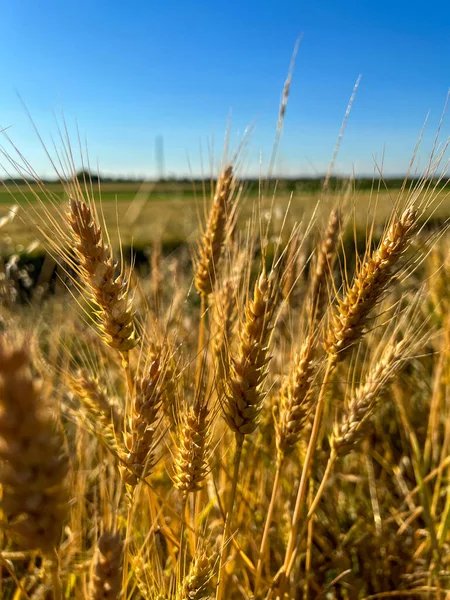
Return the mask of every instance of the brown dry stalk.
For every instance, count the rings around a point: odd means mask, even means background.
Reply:
[[[399,260],[405,252],[409,245],[417,226],[417,211],[412,207],[407,207],[399,217],[395,218],[381,242],[379,246],[358,269],[354,278],[352,286],[347,289],[343,299],[338,299],[338,308],[332,315],[324,345],[332,364],[342,361],[348,353],[361,338],[363,334],[371,312],[379,302],[384,293],[392,282]]]
[[[11,345],[5,337],[0,336],[0,483],[2,487],[1,509],[2,526],[11,538],[23,549],[39,550],[51,557],[59,546],[63,525],[68,516],[69,502],[69,491],[68,484],[69,462],[63,434],[54,417],[39,383],[32,375],[29,355],[24,345]]]
[[[130,423],[130,430],[126,437],[126,446],[129,452],[124,458],[125,465],[121,470],[122,478],[125,483],[134,487],[139,481],[149,475],[154,467],[156,458],[155,451],[158,440],[156,431],[160,421],[160,414],[163,392],[163,380],[159,357],[153,354],[143,376],[136,381]]]
[[[123,549],[123,543],[118,532],[105,532],[99,538],[94,559],[93,568],[90,585],[89,596],[90,600],[119,600],[122,596],[122,571]]]
[[[233,173],[232,167],[228,166],[220,176],[217,183],[216,190],[206,226],[206,229],[200,239],[197,250],[197,255],[194,262],[195,272],[195,285],[199,293],[203,296],[207,296],[212,293],[216,279],[218,266],[223,246],[227,233],[227,220],[230,211],[228,205],[232,191]]]
[[[100,226],[94,213],[89,205],[82,201],[71,198],[69,205],[68,219],[74,239],[74,249],[80,264],[79,270],[83,281],[92,299],[99,308],[99,324],[105,340],[109,345],[123,353],[127,352],[137,344],[137,337],[133,317],[132,304],[129,292],[128,279],[122,272],[117,276],[118,263],[113,257],[110,247],[105,244]]]
[[[309,334],[298,353],[293,360],[290,372],[281,389],[279,412],[279,418],[276,423],[276,437],[278,461],[282,461],[284,456],[295,448],[311,410],[311,386],[314,370],[313,360],[314,352],[314,344],[313,335]]]
[[[212,562],[205,552],[202,552],[195,555],[191,564],[189,572],[184,578],[176,595],[176,600],[201,600],[209,598],[211,590],[209,589],[209,585],[212,574]]]
[[[208,403],[197,399],[192,406],[186,407],[182,416],[176,441],[176,452],[174,462],[174,484],[185,496],[191,492],[199,490],[208,472],[208,461],[211,451],[210,445],[212,422]]]
[[[274,271],[269,278],[263,272],[255,284],[253,298],[248,300],[245,309],[245,318],[239,333],[239,342],[238,355],[231,357],[229,377],[226,383],[225,398],[223,405],[225,419],[230,428],[238,435],[244,435],[252,433],[257,426],[265,395],[262,386],[265,380],[270,359],[268,346],[271,332],[273,327],[272,322],[276,306],[277,290]]]
[[[331,273],[336,256],[337,245],[341,228],[341,215],[339,210],[336,208],[331,211],[326,231],[319,245],[311,282],[310,295],[310,307],[316,321],[321,319],[325,311],[325,307],[327,303],[328,279]]]
[[[370,422],[368,417],[372,414],[376,401],[394,379],[406,362],[405,351],[408,342],[404,340],[397,343],[389,345],[379,360],[370,371],[364,383],[356,390],[340,420],[336,425],[333,433],[331,443],[332,451],[339,455],[346,454],[355,448],[357,444],[366,433]]]

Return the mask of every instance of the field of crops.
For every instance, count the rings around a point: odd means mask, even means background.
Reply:
[[[205,192],[200,184],[173,184],[146,182],[141,184],[133,183],[105,183],[99,188],[94,185],[92,195],[100,206],[114,247],[118,247],[120,229],[120,238],[123,246],[141,249],[154,242],[160,242],[169,249],[187,242],[193,242],[197,237],[200,222],[210,198],[209,192]],[[239,219],[243,224],[255,209],[260,211],[263,219],[270,213],[274,231],[278,230],[289,206],[288,218],[290,222],[308,222],[316,212],[320,214],[323,205],[332,206],[335,200],[345,202],[346,210],[351,211],[357,229],[364,232],[368,218],[374,216],[378,224],[382,224],[392,211],[400,190],[398,185],[390,188],[388,183],[380,189],[358,191],[358,181],[353,185],[351,190],[343,188],[343,192],[324,192],[284,191],[282,183],[274,194],[274,184],[268,190],[264,190],[260,202],[257,191],[249,192],[243,191],[239,201]],[[0,219],[7,214],[11,205],[18,203],[21,207],[17,217],[1,231],[17,244],[26,247],[33,243],[33,252],[40,252],[34,243],[40,239],[31,223],[35,218],[34,211],[43,212],[34,195],[44,196],[34,184],[29,190],[25,185],[14,186],[9,184],[8,189],[0,187]],[[433,221],[444,221],[450,214],[450,196],[445,188],[436,193],[433,211]],[[67,202],[62,184],[51,184],[46,186],[48,191],[61,205],[63,211]]]
[[[449,599],[450,595],[450,246],[445,221],[449,209],[445,191],[426,178],[404,191],[359,192],[349,185],[340,193],[290,194],[262,186],[263,194],[245,193],[231,163],[220,173],[213,195],[151,186],[105,185],[101,196],[73,180],[61,185],[4,190],[1,197],[0,370],[1,597],[6,599],[177,600],[297,600],[301,598],[368,599],[394,597]],[[147,248],[145,269],[130,253],[130,247]],[[46,255],[41,264],[27,263],[36,252]],[[20,205],[13,218],[7,218],[9,205]]]

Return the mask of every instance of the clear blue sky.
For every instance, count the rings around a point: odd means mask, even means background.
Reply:
[[[87,136],[92,161],[98,161],[102,172],[119,175],[155,175],[155,136],[164,136],[166,173],[189,174],[189,160],[195,173],[200,171],[200,145],[208,173],[208,143],[214,138],[214,157],[219,160],[227,121],[231,113],[231,138],[234,145],[249,124],[255,126],[248,147],[248,171],[257,172],[260,154],[265,165],[271,152],[281,92],[297,35],[302,34],[276,170],[283,175],[322,173],[326,170],[355,80],[360,73],[362,78],[336,167],[337,173],[372,173],[374,160],[386,146],[385,173],[403,173],[426,114],[431,111],[422,160],[426,157],[450,84],[450,4],[444,1],[426,2],[346,0],[256,2],[175,0],[171,1],[4,0],[0,7],[0,126],[10,126],[9,134],[41,175],[51,172],[17,96],[19,91],[46,141],[55,130],[53,111],[63,109],[69,124],[78,121],[81,132]]]

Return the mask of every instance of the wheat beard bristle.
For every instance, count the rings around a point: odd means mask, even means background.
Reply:
[[[39,550],[50,556],[59,545],[63,525],[68,516],[69,489],[68,484],[69,463],[63,435],[56,423],[42,394],[38,383],[31,374],[28,354],[23,346],[16,348],[9,345],[3,335],[0,340],[0,482],[2,489],[1,507],[3,527],[21,548],[32,550]]]
[[[255,284],[253,299],[248,301],[245,311],[245,320],[239,335],[240,340],[238,356],[231,359],[229,375],[225,385],[224,415],[228,425],[235,433],[243,435],[251,433],[256,429],[264,398],[264,394],[261,387],[267,375],[268,364],[270,360],[268,344],[272,327],[272,320],[275,308],[275,293],[274,284],[263,273]]]
[[[86,284],[94,301],[100,308],[100,325],[106,341],[110,346],[122,352],[126,352],[136,345],[137,339],[127,281],[126,277],[122,274],[116,276],[118,264],[113,258],[110,249],[104,242],[101,230],[90,207],[86,203],[72,198],[69,205],[68,219],[75,237],[75,251],[80,263],[81,276]]]
[[[352,286],[347,292],[342,300],[338,300],[338,310],[333,314],[324,346],[333,364],[342,361],[355,344],[361,339],[370,314],[392,282],[398,262],[409,245],[417,223],[417,212],[412,208],[407,208],[400,217],[392,224],[377,250],[372,255],[362,266],[357,273]]]
[[[227,231],[226,227],[228,215],[227,205],[230,197],[233,177],[233,171],[231,165],[220,175],[217,185],[216,192],[214,197],[205,231],[198,245],[197,256],[195,262],[195,284],[199,293],[204,296],[211,295],[216,279],[218,265]]]

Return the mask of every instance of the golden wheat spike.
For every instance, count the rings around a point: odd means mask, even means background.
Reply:
[[[352,286],[347,289],[343,298],[338,300],[338,307],[332,316],[324,346],[329,356],[331,363],[341,362],[356,343],[361,339],[371,313],[382,297],[393,280],[394,275],[400,259],[408,248],[417,226],[417,211],[412,207],[408,207],[392,223],[379,246],[359,268],[354,278]]]
[[[96,216],[89,205],[82,201],[72,198],[69,204],[68,219],[74,239],[74,249],[80,263],[80,274],[93,300],[100,307],[100,326],[106,342],[112,347],[123,353],[127,352],[137,344],[137,336],[133,316],[128,280],[122,273],[117,275],[118,263],[113,258],[110,247],[105,244],[100,226],[97,222]]]
[[[230,208],[228,205],[232,191],[233,173],[232,167],[228,166],[220,176],[218,180],[215,194],[206,226],[206,229],[201,238],[197,250],[197,256],[195,260],[195,285],[200,295],[207,296],[212,293],[216,279],[218,266],[223,246],[227,232],[227,220],[230,213]]]

